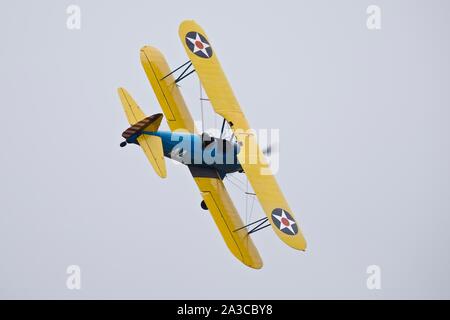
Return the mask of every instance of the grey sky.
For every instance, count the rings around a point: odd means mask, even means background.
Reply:
[[[450,123],[450,62],[450,8],[449,1],[94,1],[11,1],[4,3],[0,12],[0,65],[2,149],[0,156],[0,298],[10,298],[450,298],[450,258],[448,230],[450,226]],[[253,237],[266,265],[259,272],[245,267],[229,253],[209,214],[199,208],[201,197],[187,168],[167,162],[168,178],[162,181],[152,170],[141,150],[132,146],[122,149],[118,146],[127,123],[115,90],[123,85],[149,115],[161,111],[139,61],[139,48],[148,43],[161,49],[173,68],[188,60],[178,37],[178,24],[185,19],[194,19],[205,29],[251,125],[256,128],[280,128],[280,168],[277,177],[309,243],[306,254],[288,248],[268,228]],[[197,77],[182,82],[183,93],[195,118],[200,119]],[[366,28],[366,7],[372,3],[382,7],[382,30],[370,31]],[[65,287],[67,265],[78,264],[82,271],[82,290],[69,290]],[[66,8],[70,3],[81,6],[82,22],[79,32],[66,29]],[[367,265],[378,264],[382,271],[382,290],[366,289]],[[234,190],[237,207],[244,213],[243,196]],[[252,218],[262,217],[262,210],[256,206]],[[215,123],[212,113],[207,116],[208,126]]]

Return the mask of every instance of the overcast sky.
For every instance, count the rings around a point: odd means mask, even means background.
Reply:
[[[5,1],[0,12],[0,65],[2,150],[0,154],[0,298],[272,298],[450,298],[450,253],[449,246],[450,208],[450,90],[450,5],[449,1],[140,1],[45,1]],[[167,162],[168,179],[162,180],[153,171],[143,153],[135,146],[120,149],[121,133],[128,125],[115,89],[124,85],[148,114],[162,112],[140,64],[139,49],[147,44],[160,48],[173,68],[188,60],[178,36],[178,25],[185,19],[194,19],[205,29],[252,127],[280,129],[280,168],[277,178],[309,244],[305,253],[288,248],[268,227],[252,237],[264,261],[263,270],[246,268],[229,253],[209,213],[200,209],[201,196],[186,167]],[[181,83],[183,94],[195,119],[200,120],[199,81],[194,75]],[[73,3],[81,8],[81,30],[68,30],[66,8]],[[68,290],[66,269],[70,264],[81,267],[81,290]],[[375,3],[381,10],[381,30],[368,30],[366,8]],[[378,265],[381,271],[381,290],[367,289],[367,266]],[[239,211],[245,216],[245,196],[228,184]],[[211,127],[220,122],[206,105],[206,123]],[[251,219],[264,217],[261,208],[256,204]]]

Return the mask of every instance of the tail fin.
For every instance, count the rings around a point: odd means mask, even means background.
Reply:
[[[150,131],[157,131],[162,119],[162,114],[158,114],[147,117],[145,115],[131,96],[125,89],[119,87],[118,93],[128,120],[131,126],[122,134],[127,140],[132,138],[137,140],[137,141],[146,155],[153,168],[161,178],[165,178],[167,175],[161,138],[157,136],[142,134],[140,133],[145,130]]]

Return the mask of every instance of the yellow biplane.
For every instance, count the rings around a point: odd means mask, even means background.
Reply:
[[[258,145],[255,133],[251,129],[224,73],[214,50],[204,30],[195,21],[183,21],[179,28],[179,36],[189,58],[188,62],[171,71],[160,50],[150,46],[143,47],[140,52],[141,63],[159,102],[169,127],[171,131],[160,131],[159,128],[163,115],[157,114],[147,117],[125,89],[119,87],[118,92],[131,127],[124,131],[122,135],[125,139],[120,145],[137,144],[142,148],[153,168],[160,177],[166,177],[165,157],[173,159],[187,165],[200,191],[202,198],[201,207],[210,212],[225,242],[232,254],[247,266],[258,269],[262,267],[263,263],[250,235],[256,231],[271,226],[279,238],[294,249],[305,250],[306,242],[290,208],[273,175],[263,152]],[[212,137],[205,133],[197,133],[194,123],[179,89],[178,83],[195,71],[215,112],[223,118],[223,122],[220,137]],[[267,217],[245,225],[237,211],[225,187],[223,180],[226,174],[241,172],[245,174]],[[225,123],[231,128],[233,135],[232,139],[222,139]]]

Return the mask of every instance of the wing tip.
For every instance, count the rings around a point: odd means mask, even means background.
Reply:
[[[262,269],[263,265],[262,261],[260,264],[244,264],[247,266],[251,268],[252,269],[258,270]]]
[[[188,19],[182,21],[179,26],[179,32],[180,36],[182,35],[182,31],[186,28],[192,29],[192,27],[198,28],[201,29],[200,25],[194,20],[192,19]],[[192,31],[194,30],[189,30]],[[184,34],[183,37],[184,39]]]
[[[280,234],[276,228],[276,233],[280,239],[281,240],[290,247],[297,250],[305,252],[307,248],[307,243],[301,232],[300,232],[294,236],[287,236],[284,234]]]
[[[187,19],[183,20],[180,24],[180,29],[183,26],[187,24],[197,24],[195,20],[193,19]]]
[[[140,52],[142,53],[146,50],[158,50],[158,49],[152,46],[148,45],[144,45],[144,46],[140,48]]]
[[[264,264],[258,253],[257,256],[253,256],[252,258],[239,256],[235,255],[237,259],[241,261],[244,265],[252,269],[254,269],[258,270],[262,268]]]
[[[144,70],[146,66],[150,65],[150,62],[156,59],[157,60],[163,59],[163,56],[161,52],[158,48],[148,45],[146,45],[140,48],[140,57],[141,63],[144,67]]]
[[[295,249],[300,250],[298,251],[306,252],[307,246],[306,240],[305,240],[302,235],[301,238],[296,241],[294,242],[296,243],[288,243],[288,245]]]

